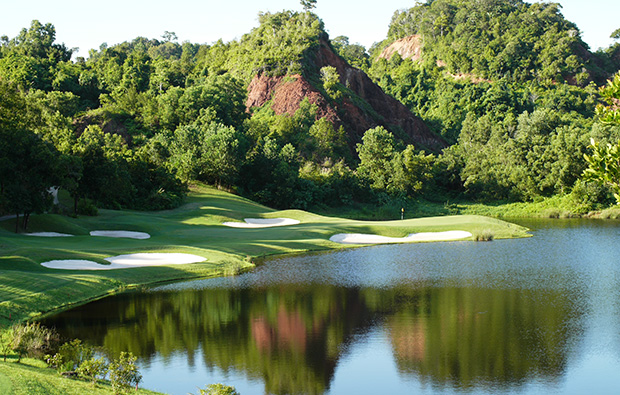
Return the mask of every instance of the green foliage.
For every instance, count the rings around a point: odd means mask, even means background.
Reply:
[[[607,105],[599,104],[596,109],[597,114],[602,123],[620,125],[620,73],[617,73],[612,80],[609,80],[606,86],[600,88],[601,97],[606,101]]]
[[[300,0],[300,2],[305,12],[306,11],[307,12],[311,10],[316,7],[317,0]]]
[[[57,333],[53,330],[45,327],[37,323],[16,324],[11,328],[10,337],[11,350],[15,352],[18,356],[18,363],[25,356],[41,356],[52,349],[58,341],[59,337]]]
[[[199,394],[202,395],[239,395],[239,392],[233,386],[229,386],[219,383],[215,384],[211,384],[204,389],[199,389]]]
[[[416,154],[413,146],[409,145],[402,151],[397,149],[394,136],[382,127],[367,130],[362,139],[362,144],[356,145],[360,161],[357,172],[360,177],[369,180],[370,186],[377,191],[384,191],[392,195],[411,196],[422,189],[425,183],[433,177],[431,172],[435,156],[422,153]]]
[[[105,360],[101,357],[96,359],[92,356],[90,359],[82,361],[78,367],[77,366],[76,372],[79,376],[84,377],[91,380],[94,385],[99,378],[104,379],[109,369],[108,365]]]
[[[441,60],[451,73],[472,73],[477,76],[494,79],[508,77],[517,81],[536,79],[543,81],[563,81],[575,78],[581,85],[595,77],[600,79],[601,73],[583,54],[587,46],[581,39],[579,29],[561,15],[559,5],[552,3],[539,3],[529,4],[522,1],[501,1],[467,2],[455,0],[438,0],[420,3],[411,9],[396,11],[391,22],[388,37],[391,41],[414,34],[422,35],[424,39],[424,57]]]
[[[354,44],[349,44],[349,38],[345,36],[339,36],[331,39],[331,43],[335,51],[349,64],[362,70],[367,71],[370,66],[370,58],[364,46],[358,43]]]
[[[121,394],[128,393],[130,388],[134,386],[138,389],[138,385],[142,378],[135,363],[137,359],[132,353],[121,352],[119,357],[110,362],[108,369],[109,369],[109,375],[114,394]]]
[[[335,67],[331,66],[325,66],[320,69],[321,79],[323,87],[332,99],[337,100],[341,98],[342,94],[338,88],[340,77]]]
[[[584,158],[588,164],[588,168],[584,170],[583,177],[585,181],[594,181],[610,187],[614,194],[617,204],[620,204],[620,142],[613,144],[602,145],[592,139],[589,147],[592,151],[592,154],[584,154]]]

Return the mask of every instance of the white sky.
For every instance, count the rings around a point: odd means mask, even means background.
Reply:
[[[220,39],[227,41],[240,37],[258,25],[257,16],[259,11],[277,12],[285,9],[302,10],[298,0],[267,0],[263,1],[241,0],[180,0],[172,1],[152,0],[148,2],[129,0],[109,0],[105,2],[95,2],[80,0],[29,0],[25,1],[6,1],[0,13],[0,35],[15,37],[22,28],[29,27],[32,20],[37,18],[42,24],[51,23],[55,26],[57,34],[56,42],[63,43],[69,47],[79,47],[78,55],[87,57],[89,48],[98,48],[104,42],[112,45],[141,36],[160,39],[164,31],[176,32],[180,42],[211,43]],[[359,43],[367,47],[386,37],[390,20],[395,10],[415,6],[416,0],[383,0],[379,1],[359,0],[318,0],[317,7],[314,12],[322,18],[331,37],[342,35],[348,36],[351,43]],[[609,37],[612,31],[620,27],[620,0],[559,0],[563,7],[562,12],[567,19],[576,23],[582,33],[582,37],[593,50],[607,47],[613,42]]]

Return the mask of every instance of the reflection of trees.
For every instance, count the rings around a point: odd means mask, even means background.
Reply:
[[[387,324],[398,367],[404,374],[416,374],[421,380],[442,386],[456,386],[463,389],[485,384],[494,388],[522,383],[532,375],[556,378],[562,374],[566,364],[569,339],[575,335],[575,317],[571,316],[575,310],[568,298],[559,292],[552,293],[539,291],[503,290],[476,288],[433,288],[420,291],[413,290],[405,291],[410,297],[401,296],[401,300],[410,300],[399,306],[397,312],[389,317]]]
[[[558,377],[565,365],[568,341],[572,334],[569,324],[572,301],[561,294],[532,291],[455,288],[350,289],[318,285],[314,286],[284,286],[261,289],[213,289],[167,293],[130,294],[93,303],[49,321],[67,335],[102,345],[114,352],[131,351],[148,364],[156,353],[166,358],[177,352],[186,352],[191,366],[197,352],[202,352],[207,366],[244,371],[249,376],[264,380],[267,392],[320,394],[327,390],[339,359],[354,333],[365,332],[373,323],[385,321],[399,369],[405,374],[414,374],[435,385],[465,388],[489,384],[495,387],[520,383],[532,374]]]
[[[122,297],[99,301],[62,315],[46,323],[55,326],[68,337],[78,337],[93,344],[102,345],[112,352],[131,351],[147,363],[158,353],[165,358],[176,352],[186,352],[191,366],[198,350],[202,351],[207,366],[216,366],[224,370],[235,369],[265,381],[266,391],[270,393],[303,393],[320,394],[327,390],[339,357],[354,332],[362,330],[372,322],[369,311],[362,301],[358,290],[323,286],[298,288],[242,289],[229,290],[219,289],[146,294],[129,294]]]

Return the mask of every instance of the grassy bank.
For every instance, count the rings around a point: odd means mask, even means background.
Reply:
[[[78,380],[72,380],[64,378],[58,375],[56,370],[47,369],[43,361],[31,359],[24,359],[21,363],[5,362],[0,362],[0,393],[5,394],[52,395],[82,394],[103,395],[108,395],[113,393],[109,382],[99,382],[95,385],[89,382]],[[158,393],[140,388],[138,392],[131,392],[139,395],[143,395],[156,394]]]
[[[203,277],[230,275],[251,268],[258,259],[274,255],[351,247],[330,242],[328,237],[341,232],[371,233],[399,237],[409,233],[454,230],[465,230],[475,235],[491,233],[495,239],[527,236],[526,229],[492,218],[466,215],[379,222],[354,220],[317,215],[297,210],[276,211],[239,197],[204,186],[196,186],[185,205],[175,210],[151,212],[101,210],[99,216],[72,218],[56,215],[39,215],[31,217],[30,232],[57,232],[73,234],[77,237],[43,238],[14,233],[14,220],[0,221],[0,328],[6,328],[15,323],[34,318],[41,314],[65,308],[132,287],[139,287],[156,283]],[[56,259],[88,259],[106,265],[105,257],[138,252],[176,252],[196,254],[208,259],[204,263],[107,271],[72,271],[48,269],[39,265],[43,262]],[[248,217],[278,218],[283,217],[300,220],[300,225],[260,229],[238,229],[220,225],[225,221],[240,221]],[[0,362],[0,388],[8,388],[7,377],[26,375],[36,382],[55,382],[43,372],[31,373],[35,368],[8,366]],[[91,230],[125,230],[147,232],[152,237],[144,240],[109,238],[88,236]]]

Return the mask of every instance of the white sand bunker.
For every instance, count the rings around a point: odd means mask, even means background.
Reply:
[[[473,236],[470,232],[464,231],[446,231],[442,232],[437,232],[415,233],[410,234],[405,237],[399,238],[368,234],[337,234],[330,237],[330,241],[342,244],[373,244],[396,243],[406,243],[432,241],[445,241],[462,239]]]
[[[35,232],[33,233],[29,233],[25,234],[28,236],[47,237],[71,237],[75,235],[70,234],[61,233],[55,232]]]
[[[108,265],[99,264],[93,261],[83,260],[55,260],[41,263],[41,265],[48,268],[70,270],[102,270],[125,269],[142,267],[196,263],[206,261],[206,258],[192,254],[176,253],[138,253],[136,254],[121,255],[104,259],[111,263]]]
[[[301,221],[287,218],[274,218],[270,219],[252,218],[244,218],[245,223],[239,222],[224,222],[223,225],[231,227],[240,228],[262,228],[282,226],[286,226],[299,224]]]
[[[97,231],[91,231],[90,234],[92,236],[98,236],[107,237],[122,238],[143,239],[147,239],[151,237],[148,233],[131,231],[123,231],[117,230],[113,231],[99,230]]]

